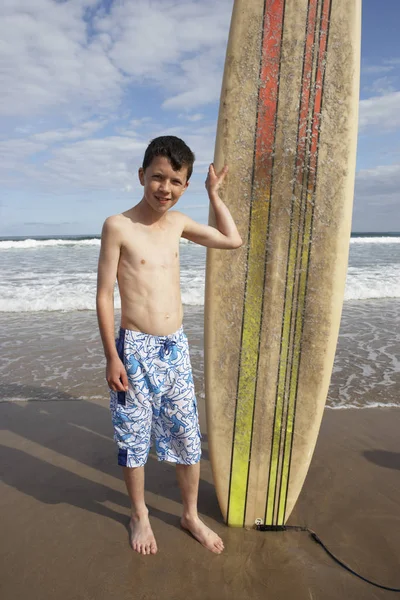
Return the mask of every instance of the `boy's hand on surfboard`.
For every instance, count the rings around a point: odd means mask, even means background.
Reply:
[[[205,184],[206,188],[211,201],[215,196],[218,196],[218,191],[224,180],[228,171],[228,167],[226,164],[217,174],[213,163],[211,163],[209,167],[207,178]]]

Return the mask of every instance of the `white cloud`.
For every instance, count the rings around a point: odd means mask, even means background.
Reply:
[[[374,80],[371,85],[364,87],[364,90],[367,91],[373,92],[374,94],[385,95],[396,91],[397,86],[395,85],[398,80],[398,76],[384,76]]]
[[[390,72],[394,69],[394,65],[364,65],[366,66],[362,66],[361,70],[362,74],[378,74]]]
[[[104,50],[102,39],[89,38],[83,12],[94,2],[73,0],[61,3],[50,0],[9,0],[2,4],[0,23],[0,38],[2,42],[3,67],[0,72],[0,83],[2,91],[1,114],[14,116],[39,114],[48,109],[71,111],[72,105],[96,107],[98,111],[111,106],[120,99],[123,76],[113,64]]]
[[[400,163],[395,164],[378,166],[370,169],[360,170],[356,175],[355,198],[353,230],[400,231]]]
[[[137,168],[142,157],[146,144],[142,141],[120,136],[113,136],[101,139],[88,139],[69,144],[54,150],[51,157],[44,164],[44,171],[38,176],[43,183],[82,190],[89,189],[128,191],[132,189],[132,185],[137,183]]]
[[[400,91],[395,91],[382,96],[378,96],[360,101],[359,127],[362,132],[368,127],[378,127],[382,130],[394,130],[400,126]]]
[[[222,0],[216,4],[210,0],[177,2],[173,0],[115,0],[110,6],[110,13],[106,14],[100,3],[93,0],[70,0],[66,2],[51,0],[5,0],[0,11],[0,35],[3,67],[0,71],[0,84],[2,91],[0,114],[8,116],[37,115],[49,110],[68,114],[77,110],[103,112],[118,105],[127,89],[128,84],[150,84],[160,87],[170,99],[165,105],[177,107],[187,102],[194,106],[214,101],[218,86],[216,81],[221,74],[224,50],[227,37],[232,0]],[[91,19],[86,13],[91,8]],[[212,59],[207,65],[206,56]]]
[[[208,51],[194,57],[181,62],[181,74],[176,79],[176,86],[174,91],[179,93],[173,93],[163,104],[164,108],[172,109],[189,110],[208,103],[218,101],[221,88],[223,66],[221,58],[221,53],[217,48],[213,48]]]
[[[362,64],[361,69],[362,74],[364,75],[377,74],[388,73],[394,70],[398,66],[400,65],[400,58],[394,57],[388,59],[383,59],[380,64],[370,65]]]
[[[191,122],[196,122],[201,120],[205,117],[204,116],[202,113],[188,114],[182,114],[182,113],[178,115],[180,117],[178,118],[183,118]]]
[[[357,173],[356,180],[356,185],[357,193],[363,196],[374,196],[378,201],[385,196],[397,201],[400,210],[400,163],[395,164],[378,166],[370,169],[361,170]]]
[[[132,119],[129,124],[133,127],[139,127],[147,124],[152,122],[152,118],[147,116],[139,119]]]
[[[16,139],[14,140],[7,140],[0,143],[0,169],[6,173],[7,171],[18,170],[22,164],[23,160],[47,148],[44,144],[24,139]]]
[[[216,4],[210,0],[177,2],[173,0],[136,0],[135,2],[123,1],[115,2],[109,15],[95,18],[95,26],[98,31],[109,32],[113,40],[113,46],[109,54],[115,62],[125,73],[144,79],[154,79],[159,82],[165,82],[168,77],[177,71],[177,63],[183,56],[203,51],[226,42],[232,0],[223,0]]]
[[[135,192],[140,189],[137,177],[137,171],[142,162],[144,150],[150,140],[159,135],[175,135],[183,137],[196,154],[195,171],[190,193],[204,192],[204,175],[213,156],[215,129],[215,123],[202,125],[196,124],[164,127],[150,120],[143,122],[140,131],[131,129],[115,128],[120,134],[94,137],[87,135],[102,126],[104,122],[92,120],[72,129],[52,130],[22,138],[0,142],[0,175],[3,183],[13,182],[21,188],[29,189],[29,193],[40,191],[63,193],[87,193],[94,190],[101,190],[105,192]]]
[[[48,184],[66,185],[76,187],[80,189],[94,189],[128,191],[140,188],[137,178],[137,171],[142,162],[144,151],[149,140],[157,135],[149,128],[139,136],[111,136],[100,139],[91,139],[79,141],[54,149],[50,158],[44,164],[44,169],[40,179]],[[206,127],[185,131],[185,140],[194,150],[196,154],[195,172],[202,175],[212,157],[213,142]],[[164,135],[182,135],[182,130],[178,128],[171,128],[163,131]],[[197,191],[198,186],[192,185],[192,192]],[[202,182],[200,189],[204,186]]]
[[[120,2],[114,6],[111,15],[95,20],[98,30],[109,31],[114,41],[110,56],[119,69],[135,81],[160,86],[169,96],[164,103],[164,108],[182,108],[186,110],[215,101],[218,97],[221,80],[225,47],[227,39],[232,0],[223,0],[217,3],[210,0],[178,2],[174,0],[137,0],[133,2]]]
[[[400,66],[400,57],[395,57],[393,58],[384,60],[385,64],[396,67],[396,66]]]
[[[88,137],[92,134],[104,127],[107,121],[103,121],[89,121],[81,124],[80,126],[69,129],[61,129],[49,131],[46,131],[32,135],[30,140],[41,142],[48,144]]]

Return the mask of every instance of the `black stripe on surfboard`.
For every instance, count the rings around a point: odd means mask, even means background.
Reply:
[[[286,271],[285,288],[282,318],[281,335],[280,356],[277,371],[277,379],[275,399],[275,406],[272,430],[269,470],[266,494],[266,498],[264,514],[267,517],[268,507],[269,493],[272,471],[272,459],[274,451],[275,433],[277,414],[279,386],[280,381],[279,376],[282,352],[282,345],[284,333],[284,318],[286,306],[286,292],[288,281],[289,259],[290,241],[292,237],[292,229],[293,223],[291,214],[290,233],[288,247],[288,259]],[[299,148],[300,123],[302,102],[302,94],[305,74],[305,70],[307,43],[307,36],[310,7],[311,2],[309,1],[307,7],[304,41],[303,61],[302,70],[302,76],[300,84],[299,105],[295,162],[294,165],[296,169]],[[278,476],[276,478],[274,489],[274,498],[272,514],[272,523],[274,520],[274,515],[276,511],[276,497]],[[278,450],[277,465],[277,469],[279,464],[279,456],[281,444],[283,420],[281,416],[281,425]],[[317,7],[319,1],[317,0]]]
[[[318,133],[317,149],[313,191],[313,198],[315,198],[318,172],[318,161],[319,155],[318,150],[319,146],[322,116],[322,112],[324,101],[324,91],[326,68],[326,59],[328,50],[330,26],[333,0],[324,0],[330,2],[327,25],[326,40],[326,45],[324,55],[322,58],[322,66],[323,70],[321,95],[320,118]],[[296,382],[295,403],[293,421],[293,431],[295,427],[295,423],[297,403],[297,391],[299,378],[299,374],[301,369],[301,343],[304,326],[304,321],[303,319],[300,337],[300,354],[299,365]],[[308,256],[307,267],[307,273],[305,287],[305,304],[307,297],[308,279],[311,251]],[[313,202],[312,206],[310,240],[310,246],[313,238],[313,226],[315,213]],[[288,482],[290,478],[291,460],[293,445],[293,435],[292,437],[290,451],[288,477]],[[286,512],[287,501],[288,495],[288,486],[285,498],[284,515]],[[321,17],[321,28],[322,26],[323,8],[322,6]]]
[[[237,389],[236,393],[234,423],[232,438],[230,471],[228,491],[227,513],[227,521],[229,524],[229,516],[231,497],[231,490],[233,467],[233,462],[235,441],[239,392],[240,378],[242,358],[242,353],[240,352],[238,364]],[[246,269],[244,285],[243,307],[242,312],[241,338],[241,347],[243,342],[245,307],[247,292],[247,288],[249,268],[250,241],[252,217],[252,204],[250,203],[248,233],[248,243],[246,263]],[[262,27],[260,47],[259,78],[262,68],[263,54],[262,50],[264,41],[264,24],[267,0],[265,0],[264,4],[262,20]],[[253,198],[256,157],[256,149],[257,139],[255,134],[254,139],[252,177],[250,198]],[[257,101],[256,114],[254,129],[256,133],[259,114],[259,101]],[[243,527],[244,525],[245,511],[244,510],[243,521]]]
[[[304,249],[304,243],[307,209],[307,198],[310,162],[310,149],[312,142],[312,131],[315,109],[315,83],[317,78],[319,59],[318,53],[323,12],[323,0],[316,3],[314,28],[310,67],[310,88],[307,107],[306,124],[306,137],[302,164],[300,165],[301,175],[300,202],[297,228],[299,232],[296,248],[295,259],[295,268],[299,267],[297,276],[295,269],[291,300],[292,305],[289,330],[289,349],[286,359],[286,369],[284,387],[284,393],[286,413],[281,426],[280,453],[280,483],[278,492],[278,476],[276,483],[274,502],[274,511],[279,521],[282,486],[282,481],[285,465],[285,452],[287,433],[290,415],[291,384],[293,368],[293,363],[295,359],[296,325],[299,307],[299,298],[301,290],[301,269],[302,253]],[[298,183],[295,171],[293,178],[293,184],[292,195],[294,196]],[[299,118],[297,143],[299,143],[300,126],[300,113]],[[300,98],[303,90],[304,78],[301,83]],[[286,485],[285,500],[286,505],[288,485]],[[307,25],[306,36],[308,29],[308,12],[307,15]],[[293,440],[293,431],[292,429],[291,444]],[[311,1],[307,7],[310,8]]]
[[[263,292],[261,304],[260,326],[257,359],[255,398],[253,408],[250,447],[249,462],[251,465],[251,457],[254,426],[254,422],[258,393],[258,381],[259,363],[261,340],[261,334],[263,327],[266,283],[267,261],[269,249],[270,225],[270,217],[272,206],[273,193],[272,193],[274,178],[273,176],[274,172],[276,140],[277,124],[277,120],[279,105],[279,99],[280,79],[282,59],[282,48],[283,44],[285,20],[286,0],[283,3],[282,14],[281,37],[280,43],[279,58],[279,63],[276,88],[276,102],[274,120],[274,138],[271,165],[270,164],[271,173],[269,186],[270,192],[270,196],[269,200],[270,204],[269,216],[267,224],[264,263],[263,286]],[[248,492],[250,473],[249,467],[246,487],[246,491],[244,513],[244,523],[246,518]],[[265,0],[264,7],[264,15],[263,22],[264,22],[266,7],[268,0]],[[260,72],[262,67],[261,61]]]

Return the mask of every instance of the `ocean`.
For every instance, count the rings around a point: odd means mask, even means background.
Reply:
[[[99,338],[95,311],[96,273],[100,242],[99,236],[63,236],[65,237],[0,238],[0,305],[1,351],[0,376],[2,381],[0,400],[61,399],[97,399],[107,395],[104,377],[105,363]],[[327,404],[332,409],[400,406],[400,234],[355,234],[351,238],[349,264],[339,339]],[[203,309],[206,248],[181,240],[181,284],[185,315],[184,323],[190,341],[197,396],[204,397],[203,372]],[[115,302],[117,325],[120,301],[116,285]]]

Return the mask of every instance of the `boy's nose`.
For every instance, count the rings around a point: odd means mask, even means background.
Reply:
[[[160,185],[160,191],[163,191],[169,193],[170,189],[170,185],[169,182],[163,181]]]

